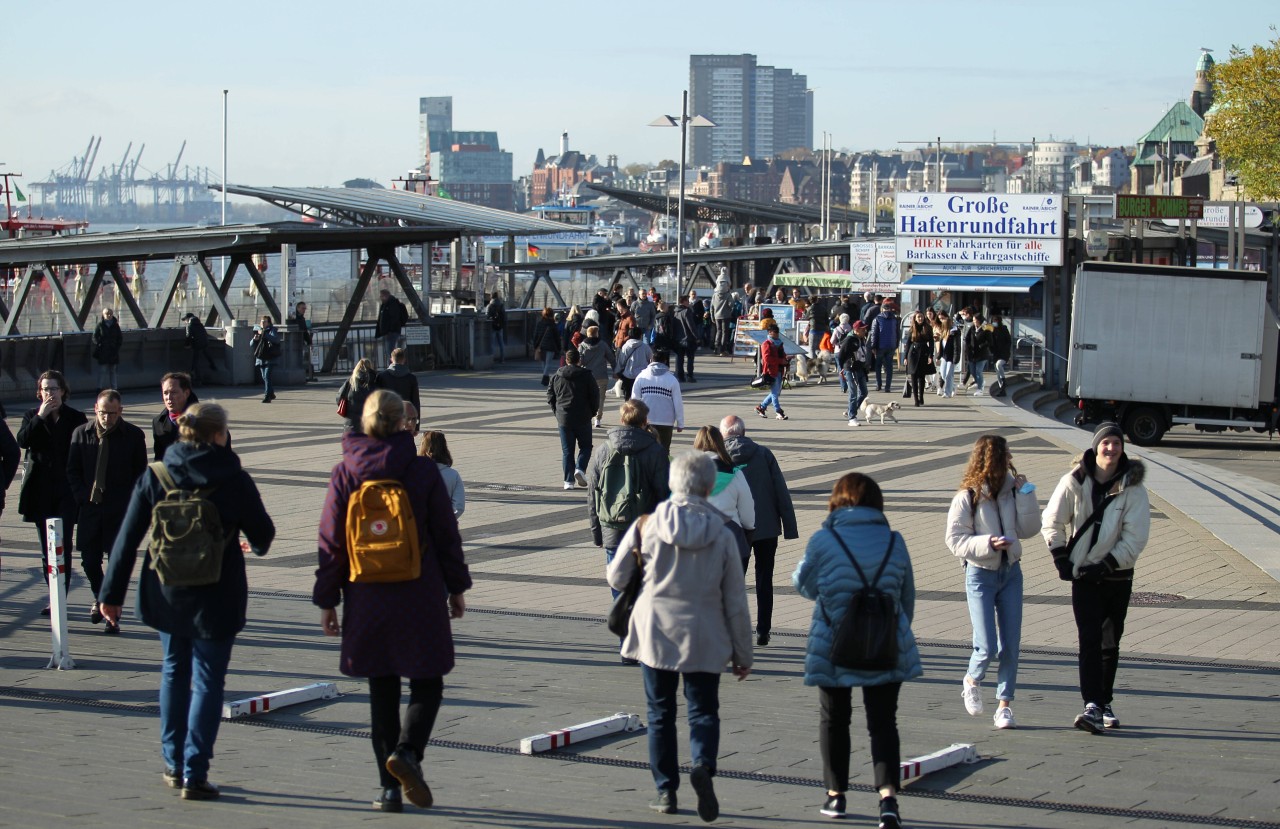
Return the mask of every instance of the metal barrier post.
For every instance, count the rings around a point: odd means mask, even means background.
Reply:
[[[48,518],[46,524],[47,533],[46,568],[50,593],[50,618],[52,638],[51,658],[46,669],[70,670],[75,667],[68,648],[68,637],[67,600],[65,578],[63,522],[61,518]]]

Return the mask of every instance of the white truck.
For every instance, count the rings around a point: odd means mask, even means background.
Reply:
[[[1202,431],[1274,432],[1277,428],[1278,344],[1277,316],[1266,299],[1267,277],[1263,272],[1102,262],[1081,264],[1074,282],[1066,392],[1079,405],[1078,425],[1116,420],[1132,443],[1143,446],[1157,444],[1171,426],[1187,423]]]

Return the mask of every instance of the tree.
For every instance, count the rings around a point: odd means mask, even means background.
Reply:
[[[622,172],[625,176],[634,178],[642,176],[652,169],[652,165],[645,163],[633,163],[622,168]]]
[[[1214,105],[1208,116],[1206,129],[1226,163],[1237,171],[1241,186],[1247,198],[1255,200],[1280,200],[1280,36],[1276,36],[1268,45],[1255,45],[1250,53],[1233,45],[1230,60],[1214,67],[1211,76],[1214,83]],[[1276,35],[1276,26],[1270,29]]]

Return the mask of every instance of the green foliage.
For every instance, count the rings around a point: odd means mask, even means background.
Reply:
[[[1212,74],[1214,85],[1214,106],[1208,118],[1206,129],[1229,166],[1237,172],[1246,198],[1254,200],[1280,200],[1280,35],[1267,44],[1254,46],[1250,52],[1233,46],[1230,60],[1214,67]]]

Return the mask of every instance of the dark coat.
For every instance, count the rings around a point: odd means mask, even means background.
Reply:
[[[924,376],[932,361],[933,351],[933,343],[932,336],[928,335],[925,339],[910,341],[907,345],[907,363],[908,373],[913,376]]]
[[[940,360],[953,363],[958,361],[960,356],[960,347],[961,337],[958,330],[953,327],[946,339],[940,342],[939,355]]]
[[[547,400],[560,425],[588,423],[599,409],[599,388],[591,372],[577,365],[566,365],[559,368],[550,380],[547,391]]]
[[[394,365],[379,372],[375,378],[374,387],[395,392],[405,401],[411,402],[417,411],[421,413],[420,391],[417,377],[404,365]]]
[[[313,337],[313,333],[311,323],[306,319],[305,315],[299,315],[295,308],[294,314],[289,317],[287,321],[287,325],[290,330],[297,331],[303,342],[306,346],[312,345]]]
[[[965,354],[968,361],[972,362],[989,360],[991,356],[991,332],[985,329],[985,326],[973,325],[965,332],[964,339]]]
[[[1012,338],[1011,333],[1007,326],[1002,324],[994,327],[991,333],[991,358],[995,360],[1010,360],[1012,352]]]
[[[795,512],[788,487],[773,452],[744,436],[726,438],[726,448],[735,465],[742,467],[755,503],[755,528],[752,536],[753,541],[781,536],[787,539],[799,538]]]
[[[207,497],[218,509],[226,535],[220,580],[215,584],[196,587],[174,587],[161,584],[151,563],[149,551],[143,554],[136,609],[144,623],[161,632],[177,636],[201,639],[225,639],[236,635],[245,626],[247,606],[247,583],[244,555],[239,544],[242,532],[256,555],[265,555],[275,536],[275,528],[250,475],[241,468],[240,459],[226,446],[177,442],[166,452],[164,463],[176,485],[184,489],[215,487]],[[122,605],[131,579],[139,546],[148,534],[154,504],[164,497],[164,489],[154,473],[148,469],[138,480],[110,556],[98,600],[105,605]]]
[[[25,450],[29,466],[24,476],[19,498],[19,510],[24,521],[32,523],[62,514],[64,504],[70,501],[71,493],[66,474],[68,451],[73,431],[88,421],[83,413],[63,403],[59,410],[59,418],[55,423],[38,416],[36,407],[25,412],[16,439],[18,446]]]
[[[207,349],[209,340],[209,336],[205,327],[196,316],[192,315],[187,317],[185,328],[185,338],[186,344],[194,350],[199,351]]]
[[[534,348],[543,352],[559,355],[562,350],[560,332],[554,321],[540,318],[534,328],[533,343]]]
[[[153,460],[158,461],[163,460],[167,449],[177,441],[177,429],[166,407],[153,420],[152,426],[153,438]],[[187,401],[187,408],[199,401],[194,389],[190,394]]]
[[[669,498],[669,461],[667,452],[648,431],[635,427],[624,425],[610,429],[606,440],[594,450],[587,469],[589,522],[594,544],[616,550],[625,531],[601,526],[596,512],[593,494],[597,488],[609,451],[613,449],[625,455],[637,455],[640,475],[645,481],[645,490],[651,494],[650,503],[641,505],[643,513],[649,513],[661,502]]]
[[[340,388],[335,402],[339,402],[344,398],[348,399],[347,414],[344,421],[344,432],[362,433],[363,429],[361,421],[364,405],[370,395],[375,389],[373,385],[353,387],[348,377]]]
[[[21,451],[6,422],[0,418],[0,511],[3,511],[5,504],[5,492],[14,479],[21,457]]]
[[[380,302],[376,325],[375,336],[380,337],[394,333],[399,333],[408,321],[408,313],[404,304],[397,298],[393,296],[385,302]]]
[[[278,346],[282,341],[279,331],[274,325],[268,325],[267,327],[256,331],[251,341],[253,348],[255,366],[260,367],[270,365],[274,365],[281,355],[277,352],[277,356],[268,359],[265,357],[267,345],[273,343]]]
[[[120,361],[120,353],[123,342],[123,334],[118,322],[114,318],[110,320],[102,319],[96,326],[92,335],[93,357],[100,365],[118,365]]]
[[[80,552],[106,553],[110,551],[129,505],[133,489],[148,464],[144,432],[138,427],[121,419],[113,431],[106,436],[108,443],[108,458],[104,500],[99,504],[89,503],[95,476],[100,442],[95,422],[89,422],[73,431],[68,453],[67,472],[69,486],[79,508],[77,523],[76,547]]]
[[[445,676],[454,666],[454,653],[446,595],[464,593],[472,584],[449,494],[434,461],[415,453],[412,435],[401,431],[384,440],[354,433],[343,436],[343,459],[333,470],[319,527],[319,561],[312,601],[321,608],[336,608],[344,599],[340,669],[344,675],[361,677],[388,676],[425,678]],[[412,581],[385,583],[350,583],[345,518],[350,497],[365,480],[390,479],[401,480],[409,494],[424,553],[420,577]]]
[[[701,315],[696,309],[690,306],[678,306],[674,313],[675,325],[674,339],[681,348],[688,349],[695,348],[699,340],[699,331]]]

